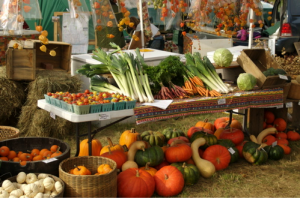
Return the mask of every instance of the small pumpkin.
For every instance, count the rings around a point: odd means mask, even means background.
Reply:
[[[285,131],[286,129],[287,124],[285,120],[281,118],[276,118],[274,121],[274,126],[277,130],[278,131]]]
[[[56,157],[61,155],[63,153],[60,151],[60,147],[58,147],[54,153],[53,151],[53,155],[52,153],[51,158]],[[53,150],[54,150],[54,149],[53,148]]]
[[[43,181],[43,183],[45,190],[49,190],[52,191],[54,187],[55,183],[54,179],[50,177],[46,177]],[[79,173],[82,173],[84,171],[85,174],[83,175],[88,175],[86,174],[90,173],[87,168],[83,167],[85,166],[77,166],[79,167],[75,167],[74,170],[74,174],[77,175],[82,175]],[[77,169],[80,167],[81,167],[82,170]]]
[[[196,166],[192,164],[188,164],[184,162],[182,163],[172,163],[171,166],[173,166],[177,168],[180,171],[184,177],[185,185],[189,185],[187,186],[193,185],[197,183],[200,177],[200,173]]]
[[[237,128],[231,128],[231,127],[228,129],[224,129],[220,136],[220,139],[228,139],[232,140],[232,142],[236,145],[237,145],[243,142],[244,140],[244,135],[243,131]]]
[[[32,156],[36,156],[40,154],[40,150],[38,149],[32,149],[31,154]]]
[[[149,166],[150,164],[150,162],[148,162],[147,161],[146,166],[140,168],[141,170],[145,170],[146,171],[153,176],[154,176],[157,171],[155,168]]]
[[[189,143],[189,139],[187,137],[183,136],[177,136],[179,137],[175,137],[168,140],[167,144],[169,145],[173,144],[171,143],[177,140],[182,140],[187,143]]]
[[[170,163],[183,162],[187,160],[192,157],[192,152],[191,147],[185,144],[176,144],[174,145],[169,147],[165,152],[165,156],[166,160]]]
[[[143,170],[136,168],[130,168],[126,170],[121,172],[117,177],[117,185],[118,197],[150,197],[153,195],[155,188],[155,181],[153,176],[152,176],[147,172]]]
[[[181,192],[184,186],[184,178],[182,174],[176,167],[172,166],[166,166],[157,171],[157,172],[154,177],[155,181],[155,190],[159,196],[169,197],[177,195]]]
[[[36,182],[34,181],[38,181],[38,179],[36,175],[37,174],[31,173],[30,173],[26,175],[26,180],[25,180],[27,184],[30,184]]]
[[[229,124],[230,118],[228,117],[220,117],[222,118],[217,118],[214,123],[214,124],[216,130],[220,128],[224,128]],[[230,127],[233,128],[234,128],[238,129],[243,130],[242,125],[239,121],[233,118],[232,118]]]
[[[139,140],[140,136],[140,134],[133,128],[130,130],[125,130],[121,135],[119,141],[119,145],[126,145],[128,149],[130,148],[131,144],[138,140]]]
[[[155,146],[156,145],[161,147],[162,146],[163,146],[165,140],[165,136],[162,133],[158,132],[148,131],[144,131],[141,135],[142,140],[149,142],[151,146]]]
[[[100,156],[100,152],[102,148],[102,146],[101,142],[97,139],[93,139],[92,142],[92,156]],[[79,156],[89,156],[89,148],[88,139],[83,139],[85,140],[81,141],[80,146]]]
[[[288,131],[287,134],[287,139],[291,141],[295,141],[300,140],[300,136],[299,133],[298,133],[295,131]]]
[[[10,150],[8,155],[7,156],[8,159],[11,160],[16,157],[17,157],[17,153],[15,151],[11,150]]]
[[[240,158],[244,158],[243,153],[243,145],[237,145],[236,148],[238,150],[239,156]]]
[[[101,149],[100,155],[104,153],[109,152],[108,148],[110,148],[111,151],[118,150],[120,150],[126,152],[128,151],[127,146],[125,145],[122,146],[118,144],[113,144],[113,143],[109,137],[107,137],[107,142],[108,140],[109,145],[105,146]]]
[[[73,174],[76,175],[90,175],[90,171],[84,166],[78,166],[74,165],[75,169],[74,167]],[[50,186],[49,189],[46,188],[46,186],[44,187],[48,190],[53,190],[52,189],[52,188],[50,189]],[[43,182],[45,182],[46,179],[51,177],[46,177],[48,178],[45,178]],[[54,185],[54,181],[50,183],[53,183],[53,187]],[[49,178],[48,180],[50,181]]]
[[[165,137],[165,138],[167,141],[173,138],[181,136],[185,136],[185,134],[182,130],[174,128],[169,127],[165,129],[162,132],[162,133]]]
[[[61,148],[57,145],[52,145],[50,149],[51,152],[54,153]]]
[[[16,181],[20,184],[24,183],[26,180],[26,173],[24,172],[19,172],[16,178]]]
[[[287,133],[283,132],[277,132],[275,135],[276,138],[287,139]]]
[[[153,167],[157,170],[160,170],[162,167],[170,165],[171,164],[164,159],[163,162],[156,166]]]
[[[243,155],[246,160],[247,161],[252,164],[257,165],[258,165],[262,164],[266,162],[268,158],[268,154],[267,153],[263,148],[266,144],[262,145],[252,142],[246,142],[243,147]]]
[[[218,138],[216,139],[220,139],[220,135],[221,135],[224,129],[225,128],[221,128],[217,129],[214,133],[214,135]]]
[[[217,144],[217,139],[215,135],[214,137],[214,135],[202,132],[197,132],[193,134],[191,138],[191,142],[194,142],[196,139],[200,138],[204,138],[206,143],[200,148],[204,148],[204,149],[210,146]]]
[[[272,143],[276,141],[276,138],[272,135],[268,135],[264,137],[262,141],[262,143],[266,143],[268,145],[272,145]]]
[[[273,123],[275,119],[275,115],[271,112],[269,111],[265,111],[264,114],[264,119],[267,124],[272,124]]]
[[[190,164],[195,165],[195,163],[193,159],[191,158],[185,161],[186,164]]]
[[[278,145],[274,145],[276,146],[268,146],[264,147],[264,151],[265,149],[268,154],[268,158],[272,159],[273,160],[279,160],[283,158],[284,156],[284,151],[282,147]]]
[[[63,189],[62,183],[60,181],[56,181],[54,185],[55,190],[57,193],[61,193]]]
[[[283,148],[284,152],[285,155],[286,153],[286,155],[290,154],[291,150],[292,149],[288,146],[284,144],[278,144],[279,146]]]
[[[110,151],[110,147],[109,149],[108,147],[109,151],[110,152],[104,153],[100,156],[105,157],[106,157],[115,161],[117,165],[117,169],[121,169],[123,164],[127,161],[127,157],[125,153],[123,152],[125,151],[118,150]]]
[[[4,157],[8,156],[8,155],[10,151],[10,149],[6,146],[1,146],[0,149],[0,156]]]
[[[135,155],[134,160],[139,166],[145,166],[148,162],[150,166],[156,166],[163,162],[164,157],[164,153],[161,147],[157,146],[151,146],[153,147],[143,149],[141,150],[137,150]],[[169,149],[168,147],[167,151]]]
[[[229,152],[226,147],[219,145],[214,145],[209,147],[204,151],[203,155],[203,159],[207,160],[214,164],[215,167],[217,171],[220,170],[224,169],[228,167],[231,159],[231,156]]]
[[[108,164],[100,164],[102,165],[98,166],[97,171],[99,174],[106,174],[112,171],[112,169],[110,165]]]
[[[194,126],[190,128],[189,129],[187,133],[188,138],[191,139],[192,135],[196,132],[205,132],[209,134],[214,134],[213,131],[209,130],[210,129],[205,129],[202,127],[194,127]]]
[[[203,127],[204,129],[208,129],[212,131],[214,131],[214,125],[212,123],[208,122],[208,119],[203,120],[205,121],[198,121],[195,126],[196,127]]]
[[[230,163],[233,163],[238,161],[239,157],[239,152],[235,145],[231,140],[227,139],[220,139],[217,144],[223,146],[228,149],[229,153],[230,153],[231,157]]]
[[[277,144],[280,144],[289,145],[289,141],[286,139],[276,138]]]

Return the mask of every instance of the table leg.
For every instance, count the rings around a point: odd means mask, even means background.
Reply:
[[[80,141],[79,130],[79,123],[75,123],[75,127],[76,137],[76,150],[77,148],[75,156],[78,156],[79,154]]]
[[[248,109],[244,109],[244,113],[243,124],[244,133],[248,134],[249,135],[248,129],[247,128],[248,114]]]
[[[88,137],[89,151],[89,156],[92,156],[92,144],[91,129],[91,122],[86,123],[88,124]]]

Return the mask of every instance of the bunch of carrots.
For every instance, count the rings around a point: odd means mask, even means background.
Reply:
[[[197,76],[196,76],[190,72],[186,72],[188,76],[184,76],[184,86],[182,87],[187,93],[189,95],[199,94],[201,96],[212,97],[216,97],[221,96],[223,95],[215,90],[210,90],[204,86],[203,81]]]

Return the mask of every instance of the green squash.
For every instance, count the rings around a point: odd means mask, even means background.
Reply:
[[[197,183],[200,177],[200,173],[198,169],[195,165],[191,164],[187,164],[184,162],[182,163],[172,163],[171,166],[175,166],[183,175],[184,177],[185,185],[193,185]]]
[[[150,163],[149,166],[156,166],[162,163],[164,159],[164,153],[162,148],[158,146],[152,146],[152,147],[142,150],[138,150],[135,155],[135,159],[134,161],[140,166],[145,166],[148,161]]]
[[[158,132],[149,131],[145,131],[140,135],[142,139],[143,140],[149,142],[150,145],[153,146],[157,145],[161,147],[164,145],[165,137],[162,133]]]
[[[217,142],[218,145],[221,145],[227,148],[231,156],[231,160],[230,163],[233,163],[238,161],[239,157],[239,152],[237,148],[236,149],[234,142],[233,144],[232,140],[228,139],[219,139]]]
[[[264,149],[268,154],[269,158],[273,160],[279,160],[283,158],[284,156],[284,151],[282,147],[278,145],[275,145],[273,148],[271,145],[269,146],[264,147]]]
[[[204,149],[210,146],[217,144],[218,139],[217,139],[215,135],[209,134],[205,132],[195,132],[191,137],[191,143],[195,140],[199,138],[204,138],[206,141],[205,145],[199,148],[203,148]]]
[[[186,134],[181,130],[175,128],[167,127],[169,128],[164,129],[162,133],[164,135],[165,135],[166,140],[168,141],[168,140],[173,138],[176,137],[182,136],[186,136]]]
[[[268,158],[268,156],[267,152],[261,147],[262,146],[253,142],[246,142],[243,147],[243,155],[246,160],[250,163],[255,165],[259,165],[264,163],[266,162]]]

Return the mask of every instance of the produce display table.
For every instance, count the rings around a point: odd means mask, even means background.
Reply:
[[[209,113],[214,113],[228,111],[234,109],[262,108],[268,108],[278,106],[283,104],[283,88],[277,88],[275,89],[271,89],[250,91],[240,92],[228,94],[221,97],[208,97],[181,99],[175,99],[166,110],[151,106],[143,106],[139,105],[138,107],[134,108],[134,113],[136,117],[136,123],[138,124],[172,118],[190,115],[202,114]]]
[[[0,65],[6,65],[6,59],[5,54],[7,49],[8,43],[12,40],[19,40],[34,39],[38,39],[39,34],[41,34],[37,31],[33,30],[23,30],[23,34],[21,35],[3,35],[3,31],[0,31]]]
[[[92,154],[92,150],[91,143],[94,135],[107,127],[119,122],[130,117],[134,115],[133,109],[120,110],[116,111],[103,112],[90,114],[79,115],[65,110],[47,103],[45,99],[41,99],[43,100],[38,100],[38,104],[37,105],[38,107],[47,111],[50,112],[50,115],[54,120],[56,115],[67,120],[71,122],[75,123],[76,137],[76,148],[77,148],[75,156],[78,156],[79,152],[80,137],[84,136],[88,136],[89,149],[89,153],[90,157]],[[107,125],[101,127],[93,131],[91,131],[91,122],[94,121],[108,120],[109,119],[119,119]],[[84,123],[84,122],[88,123],[88,133],[79,135],[79,123]]]

